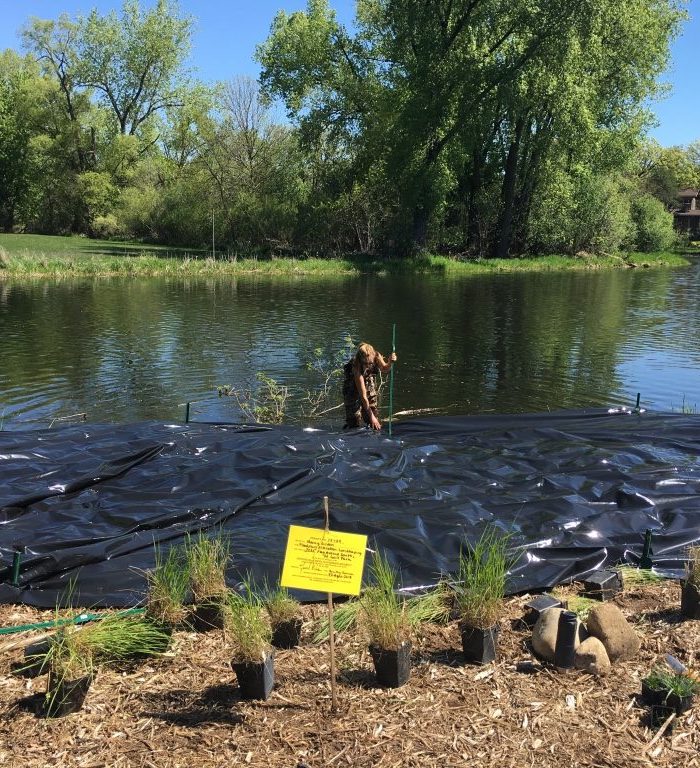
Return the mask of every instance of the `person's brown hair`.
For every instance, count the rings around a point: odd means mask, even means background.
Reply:
[[[353,367],[356,372],[363,374],[367,368],[375,363],[377,356],[377,352],[371,344],[362,341],[358,347],[353,360]]]

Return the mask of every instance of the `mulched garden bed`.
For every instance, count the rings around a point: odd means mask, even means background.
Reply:
[[[399,690],[376,687],[367,645],[351,632],[337,636],[339,713],[331,715],[328,643],[276,652],[276,687],[267,703],[240,702],[223,633],[176,633],[174,656],[118,670],[99,670],[81,712],[56,720],[38,719],[34,713],[45,688],[45,678],[28,680],[10,675],[11,664],[22,658],[20,649],[0,653],[0,765],[34,768],[53,766],[89,768],[204,768],[237,765],[283,768],[339,766],[395,768],[487,766],[502,768],[673,766],[700,768],[700,704],[675,722],[672,733],[660,735],[648,726],[648,710],[637,702],[641,678],[669,652],[688,665],[700,668],[700,621],[680,622],[678,583],[664,582],[628,591],[614,599],[643,638],[640,654],[632,661],[616,663],[606,677],[596,678],[577,672],[562,673],[537,662],[529,673],[516,672],[516,662],[534,659],[529,648],[530,631],[519,620],[526,597],[511,598],[502,625],[499,663],[483,668],[463,664],[457,625],[424,627],[414,644],[411,680]],[[20,606],[0,606],[0,624],[6,626],[53,619],[53,613]],[[323,606],[306,606],[303,640],[309,644]],[[0,645],[24,636],[3,636]]]

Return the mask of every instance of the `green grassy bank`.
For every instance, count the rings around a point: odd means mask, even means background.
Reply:
[[[205,251],[201,251],[74,237],[0,234],[0,279],[13,278],[103,276],[228,276],[255,274],[260,275],[342,275],[403,273],[455,275],[465,275],[503,272],[667,266],[683,266],[689,263],[682,255],[671,253],[638,254],[576,257],[554,256],[508,259],[480,259],[463,261],[442,256],[426,256],[410,259],[395,259],[359,256],[331,258],[266,258],[221,256],[215,260]]]

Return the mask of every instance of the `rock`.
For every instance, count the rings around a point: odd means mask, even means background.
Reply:
[[[563,609],[559,608],[550,608],[540,615],[533,629],[532,642],[533,648],[538,656],[550,662],[554,662],[554,658],[559,619]],[[575,643],[576,649],[587,636],[584,626],[577,620],[577,635]]]
[[[624,660],[632,658],[640,649],[640,640],[618,607],[611,603],[604,603],[590,610],[587,622],[587,628],[590,635],[599,639],[605,647],[610,661]]]
[[[582,641],[575,653],[575,659],[574,663],[576,668],[594,675],[602,675],[608,672],[611,666],[610,660],[604,645],[598,638],[591,636]]]

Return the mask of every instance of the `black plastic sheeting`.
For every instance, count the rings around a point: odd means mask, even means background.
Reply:
[[[370,547],[386,550],[401,571],[404,588],[432,585],[442,573],[454,572],[463,539],[475,540],[489,523],[511,533],[513,546],[523,551],[508,586],[511,593],[542,589],[620,561],[637,562],[646,529],[652,529],[655,564],[670,571],[682,568],[685,548],[700,540],[700,417],[692,415],[593,411],[505,416],[441,417],[394,424],[393,437],[364,430],[342,433],[298,428],[203,424],[80,425],[49,430],[0,433],[0,602],[52,607],[64,599],[73,580],[72,603],[83,606],[128,606],[144,599],[144,571],[154,565],[154,542],[178,543],[186,532],[223,529],[230,537],[234,561],[228,576],[232,585],[246,572],[273,584],[279,577],[289,524],[323,527],[322,497],[329,496],[332,529],[368,534]],[[19,586],[10,585],[13,552],[22,552]]]

